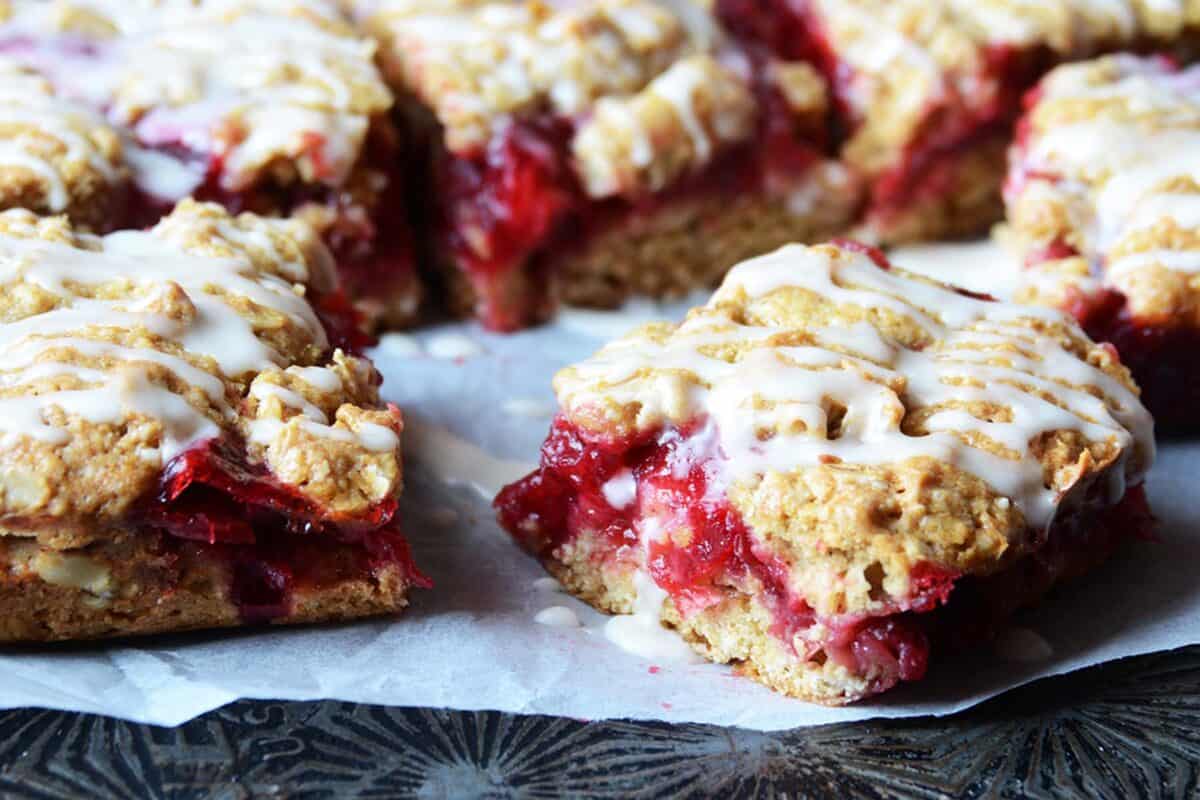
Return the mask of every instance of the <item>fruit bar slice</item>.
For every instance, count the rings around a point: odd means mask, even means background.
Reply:
[[[362,25],[379,39],[385,74],[399,90],[404,131],[429,143],[431,169],[425,201],[433,240],[431,249],[452,308],[476,315],[489,327],[506,331],[544,319],[559,301],[608,307],[632,293],[671,295],[714,284],[732,263],[792,240],[818,237],[843,227],[857,203],[842,169],[822,157],[828,113],[824,83],[811,66],[783,61],[731,43],[699,5],[681,4],[676,12],[648,0],[585,0],[564,4],[383,1],[358,3]]]
[[[393,100],[374,64],[374,44],[358,37],[333,0],[289,0],[267,3],[248,0],[202,0],[198,2],[134,4],[121,0],[46,3],[20,0],[0,7],[0,54],[43,73],[61,96],[85,101],[125,134],[125,155],[136,192],[115,228],[150,226],[184,196],[219,202],[234,212],[302,216],[317,228],[336,255],[348,292],[364,298],[362,308],[374,323],[403,324],[416,315],[419,296],[403,189],[406,152],[387,116]]]
[[[1010,236],[1025,253],[1026,282],[1017,299],[1069,309],[1093,339],[1113,342],[1143,389],[1146,402],[1161,429],[1195,428],[1200,398],[1200,369],[1195,354],[1200,344],[1200,68],[1180,69],[1166,59],[1116,56],[1056,69],[1030,95],[1029,108],[1011,157],[1011,171],[1006,188]]]
[[[648,324],[557,375],[554,385],[562,408],[543,447],[540,469],[501,492],[495,503],[503,526],[573,593],[606,612],[644,614],[678,630],[696,651],[792,696],[829,704],[851,702],[922,677],[930,660],[989,636],[1017,608],[1036,601],[1059,580],[1081,573],[1106,558],[1123,538],[1145,532],[1149,517],[1140,483],[1153,457],[1152,423],[1113,348],[1092,343],[1067,315],[1055,310],[990,301],[889,267],[881,255],[857,244],[788,247],[734,267],[714,297],[679,324]]]
[[[1182,0],[1154,3],[1119,0],[1099,3],[1088,0],[716,0],[719,16],[745,39],[763,42],[785,57],[803,59],[819,66],[830,81],[847,128],[841,156],[856,175],[869,185],[864,232],[877,240],[891,242],[980,233],[1002,217],[1000,189],[1004,173],[1004,152],[1024,93],[1044,71],[1059,61],[1157,42],[1173,42],[1195,31],[1196,9]]]
[[[86,638],[261,622],[288,623],[396,612],[405,605],[408,588],[428,584],[413,565],[396,517],[401,481],[400,412],[378,401],[379,376],[366,360],[339,345],[344,323],[322,303],[336,288],[331,256],[304,222],[230,215],[217,205],[185,201],[149,231],[122,231],[101,237],[75,232],[64,217],[40,218],[23,209],[0,213],[1,370],[0,410],[0,641]]]

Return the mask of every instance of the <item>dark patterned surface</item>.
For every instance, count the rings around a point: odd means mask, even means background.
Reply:
[[[394,797],[708,796],[735,797],[762,795],[861,797],[1045,797],[1144,798],[1200,796],[1200,646],[1104,666],[1022,688],[955,717],[836,725],[771,734],[703,726],[620,723],[583,723],[557,718],[374,707],[334,702],[238,702],[173,730],[137,725],[94,716],[29,710],[0,713],[0,795],[6,798]]]

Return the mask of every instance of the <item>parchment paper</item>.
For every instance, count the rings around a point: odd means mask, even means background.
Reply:
[[[402,405],[410,425],[404,438],[409,473],[403,508],[416,559],[437,588],[414,593],[412,607],[401,617],[339,626],[191,634],[117,643],[0,650],[0,708],[34,706],[94,712],[171,726],[238,698],[335,699],[393,705],[503,710],[587,719],[628,718],[734,725],[765,730],[869,718],[952,713],[1029,680],[1127,656],[1200,642],[1200,593],[1195,576],[1200,557],[1200,512],[1194,499],[1200,479],[1200,443],[1164,443],[1148,484],[1160,524],[1160,542],[1131,544],[1101,570],[1056,592],[1040,609],[1022,615],[1001,645],[967,658],[935,663],[925,681],[850,708],[828,709],[781,697],[721,666],[652,663],[616,648],[601,633],[604,618],[571,598],[545,588],[541,569],[508,541],[495,524],[486,497],[533,465],[553,409],[549,378],[558,367],[589,354],[606,338],[648,318],[678,316],[687,303],[661,308],[641,301],[616,314],[569,312],[552,326],[510,336],[489,335],[470,324],[442,326],[411,337],[387,337],[375,353],[389,399]],[[996,291],[988,253],[942,248],[917,259],[935,273],[979,265],[959,278],[972,288]],[[575,609],[583,628],[553,627],[533,621],[538,611],[556,605]]]

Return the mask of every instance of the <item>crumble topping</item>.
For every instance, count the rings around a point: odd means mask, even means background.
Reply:
[[[629,98],[600,98],[590,119],[583,123],[572,141],[572,150],[587,193],[593,197],[658,192],[683,174],[709,162],[720,146],[746,140],[753,131],[757,114],[755,101],[744,81],[709,55],[702,54],[683,58],[649,83],[645,89]]]
[[[46,80],[4,59],[0,59],[0,208],[25,208],[42,213],[67,213],[74,220],[94,228],[104,228],[118,188],[125,177],[120,138],[104,119],[81,104],[59,98]]]
[[[264,464],[275,477],[331,513],[357,513],[393,495],[400,483],[399,414],[379,405],[374,371],[365,361],[330,348],[323,326],[306,296],[333,288],[330,254],[302,222],[230,215],[218,206],[185,201],[153,229],[96,236],[75,231],[64,217],[40,218],[23,209],[0,213],[0,488],[0,531],[60,537],[118,525],[131,506],[155,486],[163,468],[175,456],[212,438],[246,442],[250,460]]]
[[[647,325],[556,376],[555,386],[565,420],[605,440],[625,441],[668,427],[680,430],[678,477],[702,464],[710,492],[724,492],[760,546],[790,566],[790,585],[819,613],[837,614],[875,609],[910,594],[915,566],[924,562],[958,573],[992,573],[1031,549],[1059,512],[1089,503],[1114,502],[1141,480],[1153,456],[1152,422],[1112,349],[1092,344],[1069,318],[1057,311],[976,299],[897,269],[882,270],[860,252],[828,245],[810,248],[792,246],[736,266],[707,305],[694,310],[681,325]],[[638,494],[653,527],[687,538],[689,532]]]
[[[445,128],[446,147],[455,152],[479,150],[512,113],[550,111],[562,116],[580,115],[601,96],[635,94],[689,49],[687,30],[680,19],[659,4],[645,0],[595,0],[558,6],[534,1],[521,3],[452,3],[401,1],[359,3],[367,28],[384,42],[383,57],[389,75],[431,109]]]
[[[28,1],[9,3],[0,50],[45,74],[63,96],[80,98],[95,108],[104,108],[113,124],[131,129],[140,144],[154,151],[133,150],[128,156],[140,182],[151,194],[171,199],[187,195],[204,179],[207,165],[172,160],[160,151],[176,148],[209,156],[219,163],[221,189],[237,192],[269,175],[283,184],[293,180],[338,185],[347,178],[362,149],[370,117],[387,111],[392,99],[373,64],[374,44],[355,38],[333,3],[319,0],[131,4],[118,0],[42,3]]]
[[[1177,70],[1163,60],[1116,56],[1056,69],[1042,82],[1037,102],[1028,115],[1023,141],[1013,150],[1013,170],[1007,196],[1012,233],[1029,252],[1060,242],[1072,251],[1069,256],[1032,265],[1021,299],[1064,305],[1073,290],[1089,295],[1109,286],[1124,294],[1133,317],[1200,326],[1200,132],[1200,68]]]

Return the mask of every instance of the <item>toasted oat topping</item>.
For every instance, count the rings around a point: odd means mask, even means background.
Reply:
[[[1043,81],[1037,103],[1028,116],[1026,138],[1014,151],[1008,198],[1012,231],[1020,243],[1031,250],[1059,240],[1079,252],[1081,257],[1048,261],[1032,270],[1024,296],[1060,304],[1071,289],[1089,293],[1108,286],[1122,291],[1136,317],[1200,324],[1200,69],[1177,70],[1163,60],[1116,56],[1058,69]]]
[[[365,361],[331,350],[322,325],[305,296],[310,291],[328,291],[333,285],[331,256],[303,222],[230,215],[218,206],[185,201],[150,231],[121,231],[101,237],[75,232],[64,217],[40,218],[24,210],[0,213],[0,526],[0,530],[63,533],[74,525],[94,531],[119,522],[129,506],[153,487],[167,461],[213,437],[247,442],[249,456],[331,513],[354,513],[392,495],[400,481],[398,415],[379,406],[374,373]]]
[[[131,129],[141,145],[157,149],[181,144],[219,160],[222,188],[237,192],[267,175],[285,182],[294,179],[336,185],[344,181],[362,149],[370,116],[386,111],[392,99],[373,64],[374,44],[355,37],[334,3],[323,0],[209,0],[205,2],[97,0],[47,3],[15,1],[0,34],[10,41],[4,50],[45,74],[63,95],[77,97],[107,112],[113,124]],[[187,195],[203,178],[208,165],[164,164],[161,155],[134,150],[129,159],[151,193],[173,198]]]
[[[980,481],[997,498],[1006,498],[1035,529],[1047,525],[1073,485],[1111,465],[1112,496],[1120,497],[1125,481],[1139,482],[1154,452],[1151,423],[1128,376],[1109,350],[1092,344],[1068,317],[1058,311],[976,299],[897,269],[882,270],[864,254],[830,245],[815,247],[792,246],[736,266],[707,305],[694,310],[681,325],[648,324],[556,377],[555,386],[563,411],[576,425],[616,437],[673,426],[705,426],[711,450],[731,484],[751,493],[830,467],[835,471],[918,465],[917,472],[958,469]],[[753,514],[787,501],[779,496]]]

